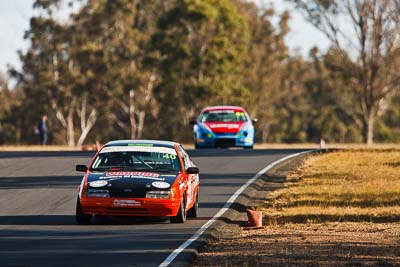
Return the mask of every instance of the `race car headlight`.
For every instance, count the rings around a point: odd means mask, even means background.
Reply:
[[[108,190],[100,189],[88,189],[87,192],[87,197],[94,197],[105,198],[109,198],[110,196],[109,192]]]
[[[202,132],[200,137],[204,139],[205,138],[212,138],[213,136],[213,134],[209,132],[210,133]]]
[[[201,125],[203,126],[199,126],[198,131],[200,139],[201,138],[211,138],[213,137],[213,133],[211,129],[207,126],[205,125]]]
[[[169,199],[170,195],[170,191],[149,191],[148,193],[147,191],[146,198],[161,199]]]
[[[242,137],[247,137],[248,136],[248,132],[246,131],[239,131],[237,135],[237,137],[241,138]]]

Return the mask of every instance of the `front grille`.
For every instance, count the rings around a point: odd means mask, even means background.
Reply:
[[[223,132],[221,133],[213,133],[218,137],[236,137],[237,135],[237,133],[229,133]]]
[[[90,207],[87,212],[94,214],[104,215],[115,216],[145,216],[149,214],[149,213],[148,209],[144,208],[130,207]]]
[[[110,197],[117,198],[145,198],[147,190],[139,189],[132,189],[132,192],[125,192],[123,188],[109,188]]]
[[[135,182],[135,180],[131,178],[124,178],[108,182],[110,186],[106,189],[109,189],[110,197],[119,198],[145,198],[148,189],[144,188],[144,184],[143,186],[140,182]]]
[[[235,139],[233,138],[219,138],[215,139],[215,146],[218,147],[228,147],[235,146]]]
[[[109,181],[109,184],[116,188],[132,188],[136,185],[134,179],[130,178],[123,178],[112,181]]]

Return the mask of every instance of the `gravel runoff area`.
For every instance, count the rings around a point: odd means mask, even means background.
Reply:
[[[339,222],[295,224],[291,223],[265,226],[261,228],[252,228],[246,227],[247,218],[243,203],[247,206],[252,204],[255,206],[264,199],[266,194],[284,186],[285,177],[302,164],[304,158],[297,158],[278,167],[259,179],[256,184],[246,191],[238,207],[234,207],[237,211],[233,213],[235,219],[220,224],[212,239],[201,249],[191,267],[210,266],[400,266],[400,223]]]

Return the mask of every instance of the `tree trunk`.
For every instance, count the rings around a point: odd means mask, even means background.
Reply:
[[[373,112],[371,111],[369,111],[367,116],[364,117],[363,126],[363,136],[364,142],[368,145],[372,145],[374,141],[373,142],[374,134],[374,126],[375,116]]]
[[[66,139],[68,146],[75,146],[74,124],[73,120],[75,101],[76,100],[72,100],[71,105],[69,108],[66,119],[65,117],[62,111],[62,110],[57,107],[55,107],[56,111],[56,116],[57,118],[60,122],[62,126],[66,131]]]
[[[145,111],[141,111],[139,114],[139,117],[137,131],[137,137],[138,139],[142,138],[144,124],[146,112]]]
[[[262,143],[266,143],[269,135],[270,129],[270,125],[271,124],[267,123],[262,127]]]
[[[87,120],[87,122],[85,117],[85,123],[83,128],[81,128],[81,134],[78,140],[77,145],[77,146],[81,146],[85,140],[91,129],[92,129],[96,122],[97,118],[97,111],[96,109],[92,109],[92,110]]]
[[[135,115],[136,115],[135,100],[134,98],[135,96],[134,90],[131,89],[129,92],[129,110],[130,128],[130,137],[132,140],[136,139],[137,135],[137,123]]]
[[[75,146],[75,139],[74,126],[73,117],[74,111],[71,107],[68,113],[67,120],[67,140],[68,146],[72,147]]]

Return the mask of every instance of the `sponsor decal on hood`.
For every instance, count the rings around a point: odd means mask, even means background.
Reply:
[[[153,181],[152,186],[156,188],[165,189],[170,187],[170,184],[165,182],[160,182],[156,181],[158,182],[154,182]]]
[[[125,176],[142,177],[154,177],[156,178],[160,176],[161,175],[157,173],[143,172],[132,171],[132,172],[119,171],[113,172],[106,172],[106,176]]]
[[[163,174],[147,172],[137,171],[109,171],[111,172],[90,173],[88,179],[88,184],[93,183],[99,187],[104,186],[110,187],[120,183],[125,183],[134,184],[139,187],[143,186],[144,188],[147,184],[151,187],[152,182],[165,182],[171,185],[173,184],[180,173],[174,174]]]
[[[211,129],[214,133],[231,133],[236,134],[243,125],[246,122],[231,122],[227,123],[221,122],[211,122],[213,123],[207,122],[209,123],[204,123],[207,127]]]
[[[99,180],[95,181],[91,182],[90,181],[89,186],[94,187],[103,187],[107,185],[109,183],[106,181],[102,180]]]
[[[101,180],[109,180],[125,178],[139,179],[143,179],[160,181],[164,181],[166,179],[157,173],[144,172],[130,171],[113,171],[111,172],[106,172],[104,176],[104,174],[100,176],[96,177],[93,174],[93,178]]]

